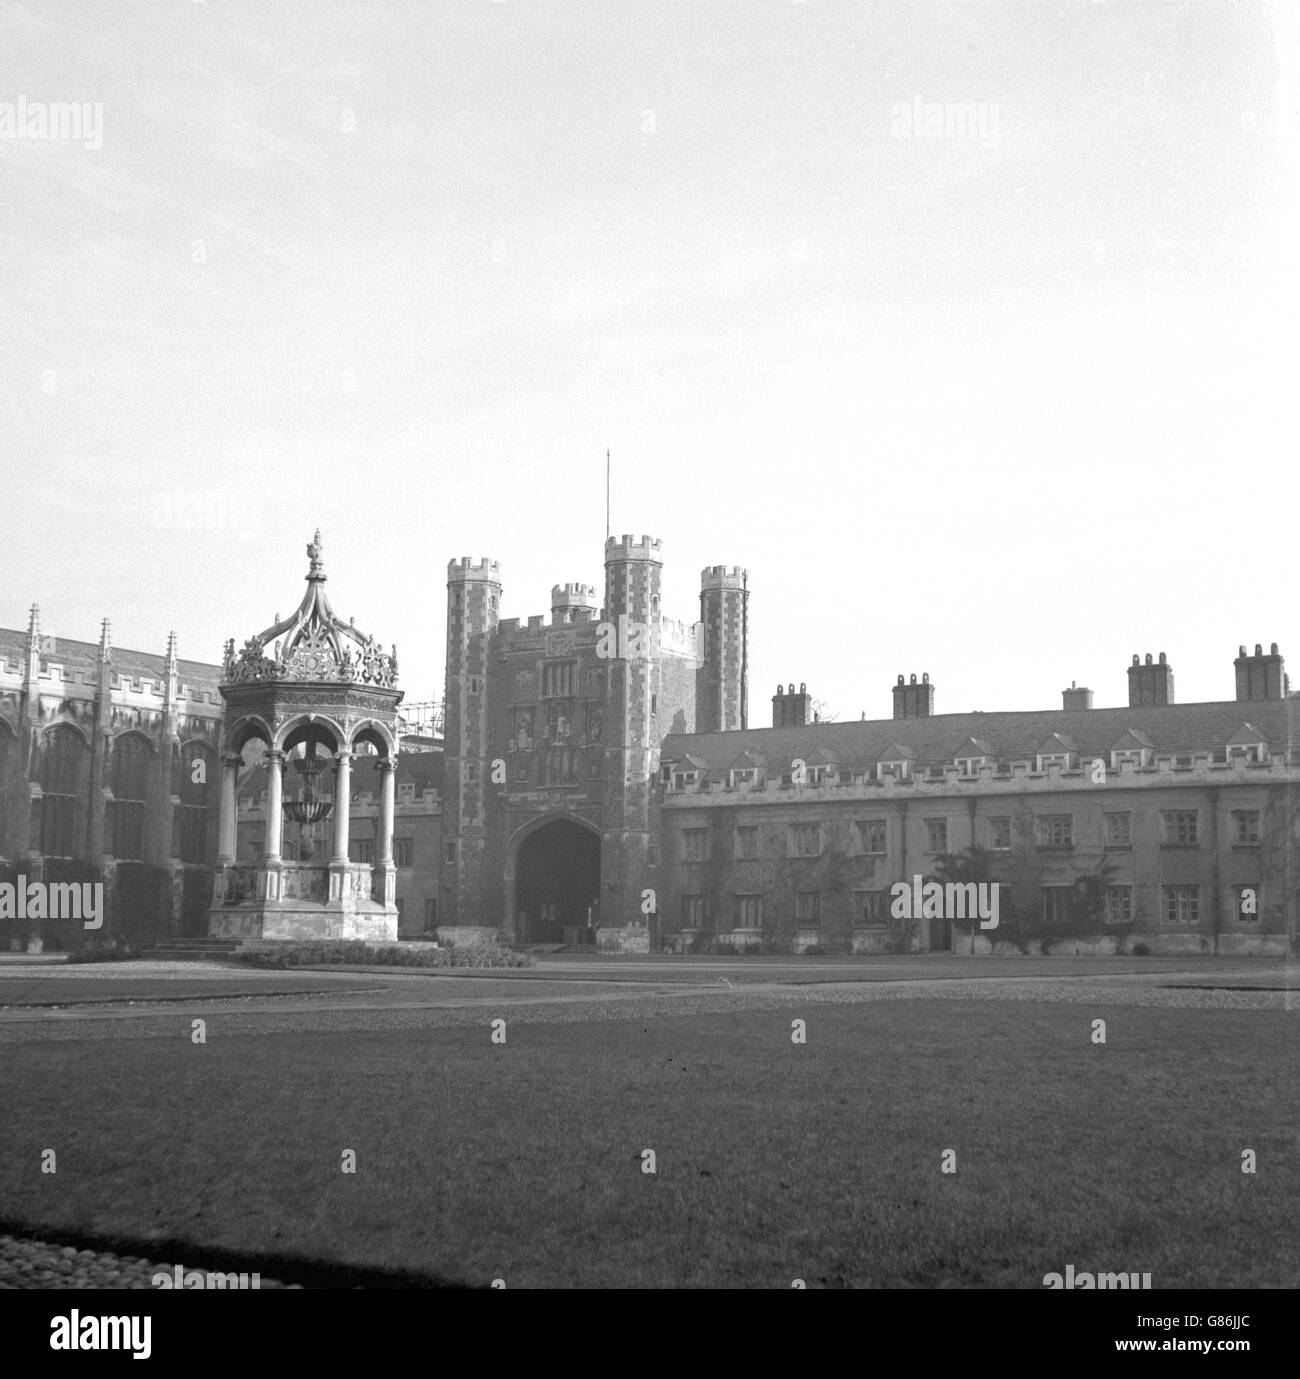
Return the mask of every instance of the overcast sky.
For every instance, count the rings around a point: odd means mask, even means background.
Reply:
[[[0,625],[22,627],[35,600],[46,631],[93,641],[106,615],[118,645],[161,652],[175,628],[183,656],[213,661],[301,598],[311,531],[320,526],[335,610],[398,648],[408,701],[442,697],[446,561],[467,554],[502,561],[504,617],[547,612],[553,582],[603,583],[604,450],[613,451],[612,530],[663,538],[666,613],[694,620],[702,565],[749,568],[751,724],[765,726],[776,681],[802,681],[841,718],[888,717],[896,674],[930,673],[938,712],[1055,707],[1072,679],[1121,704],[1132,653],[1167,652],[1181,701],[1231,698],[1237,644],[1278,641],[1300,688],[1300,621],[1296,616],[1296,6],[1256,3],[666,3],[247,3],[141,0],[0,6],[0,330],[3,545]],[[20,112],[44,102],[89,103],[83,137],[18,137]]]

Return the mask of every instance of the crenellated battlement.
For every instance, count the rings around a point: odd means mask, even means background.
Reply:
[[[482,558],[476,561],[471,557],[462,557],[458,559],[452,559],[448,564],[448,582],[484,581],[500,582],[500,561],[488,558]]]
[[[568,583],[553,586],[551,595],[553,608],[563,606],[595,606],[597,599],[597,591],[595,586],[583,583]]]
[[[722,589],[733,589],[742,590],[747,587],[747,570],[741,567],[731,567],[719,565],[705,568],[701,571],[701,587],[703,591]]]
[[[659,647],[665,651],[699,656],[702,637],[702,625],[665,617],[659,619]]]
[[[607,564],[612,562],[641,560],[661,563],[662,542],[660,538],[653,538],[645,535],[635,538],[630,535],[623,535],[617,538],[613,537],[607,538],[605,560]]]

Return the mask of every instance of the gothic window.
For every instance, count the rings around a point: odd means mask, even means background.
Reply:
[[[569,784],[577,781],[577,767],[578,753],[570,748],[556,748],[547,752],[544,759],[545,763],[546,777],[543,783],[548,785]]]
[[[210,860],[208,842],[210,819],[210,803],[217,778],[217,765],[215,755],[207,745],[190,742],[183,747],[178,757],[172,793],[180,799],[175,819],[178,854],[181,861],[188,863],[204,863]]]
[[[84,831],[89,789],[90,749],[78,730],[61,724],[47,734],[42,745],[39,785],[42,792],[40,826],[40,852],[47,857],[71,858],[84,843]]]
[[[543,698],[564,698],[574,696],[577,692],[577,661],[572,661],[546,662],[543,667]]]
[[[7,724],[0,722],[0,855],[10,854],[8,835],[9,818],[8,801],[9,787],[14,778],[15,739]]]

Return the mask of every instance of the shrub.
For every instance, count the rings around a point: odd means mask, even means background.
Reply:
[[[1150,948],[1144,943],[1138,943],[1133,945],[1132,952],[1133,956],[1150,956]]]
[[[306,942],[285,942],[238,951],[232,956],[253,966],[275,968],[344,964],[428,968],[508,968],[534,966],[534,959],[529,955],[504,948],[494,941],[461,948],[444,948],[411,943],[392,945],[373,945],[360,940],[322,940]]]
[[[913,953],[913,943],[916,932],[916,922],[912,919],[906,919],[889,924],[885,941],[885,951],[892,955],[906,955]]]
[[[140,951],[126,939],[115,936],[104,938],[93,938],[80,943],[69,952],[66,962],[73,963],[115,962],[137,959]]]

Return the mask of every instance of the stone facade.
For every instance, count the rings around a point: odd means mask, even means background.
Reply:
[[[178,660],[174,636],[161,657],[113,649],[106,622],[98,644],[43,637],[35,608],[26,632],[0,632],[0,879],[106,880],[109,928],[141,942],[211,933],[290,937],[311,931],[359,937],[595,944],[601,951],[1012,952],[1293,953],[1297,910],[1298,696],[1292,695],[1278,648],[1241,650],[1233,665],[1235,699],[1179,706],[1167,657],[1132,657],[1127,707],[1093,709],[1093,691],[1071,685],[1059,711],[938,715],[929,674],[896,678],[891,717],[855,723],[817,723],[805,684],[776,687],[770,728],[748,727],[748,574],[724,565],[702,571],[699,620],[675,622],[661,610],[662,545],[656,538],[623,536],[605,543],[605,589],[574,582],[552,588],[550,615],[502,620],[500,564],[463,558],[449,564],[444,739],[399,738],[395,660],[327,609],[316,545],[303,606],[217,665]],[[972,849],[1004,898],[998,931],[985,933],[950,917],[894,918],[892,889]],[[69,946],[83,937],[59,922],[0,921],[5,947]],[[349,806],[317,819],[307,781]],[[299,767],[310,747],[325,757],[329,773]],[[324,928],[304,917],[335,914]]]
[[[1237,663],[1237,684],[1256,697],[1175,706],[1168,664],[1134,659],[1130,707],[1092,710],[1090,691],[1065,690],[1066,709],[1045,712],[933,715],[934,686],[898,680],[894,718],[854,723],[799,724],[786,694],[773,698],[775,727],[735,733],[669,735],[661,750],[662,930],[670,947],[752,944],[755,936],[784,951],[971,951],[970,927],[941,918],[894,919],[893,886],[942,872],[944,857],[981,849],[986,879],[998,882],[1004,903],[999,933],[974,935],[975,952],[1010,943],[1018,951],[1099,951],[1140,946],[1153,953],[1284,953],[1294,949],[1299,883],[1297,699],[1279,694],[1285,682],[1275,648],[1260,670]]]
[[[178,659],[174,633],[161,656],[112,647],[107,619],[98,644],[41,634],[38,608],[32,607],[27,633],[0,629],[0,881],[103,881],[107,914],[103,926],[142,945],[173,934],[203,935],[211,896],[217,820],[217,755],[222,719],[217,666]],[[68,949],[87,937],[76,920],[0,919],[0,945],[18,950]]]
[[[746,706],[746,574],[715,566],[702,572],[702,621],[675,622],[661,611],[662,544],[655,538],[623,536],[606,542],[604,600],[598,607],[595,587],[574,582],[553,587],[550,617],[500,620],[501,576],[497,561],[461,559],[448,566],[448,598],[442,913],[449,925],[496,929],[513,941],[596,941],[603,950],[641,951],[657,938],[659,857],[658,750],[666,732],[694,732],[701,702],[714,729],[743,727]]]

